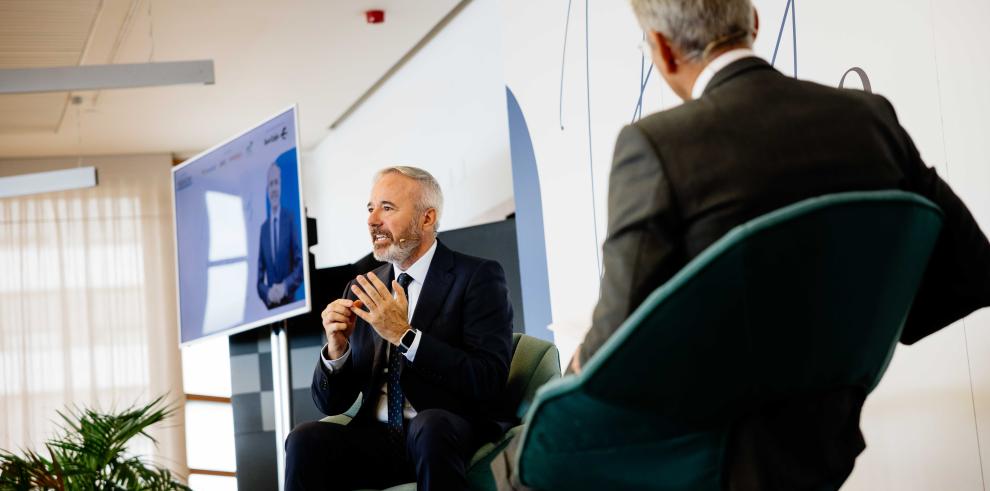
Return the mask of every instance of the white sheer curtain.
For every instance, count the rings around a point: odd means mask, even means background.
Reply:
[[[183,396],[175,304],[174,254],[170,208],[170,157],[166,155],[84,158],[80,164],[97,166],[99,183],[96,188],[0,199],[0,448],[16,451],[23,448],[39,449],[42,442],[56,432],[56,411],[71,406],[118,410],[162,395],[178,406],[176,415],[150,432],[160,446],[140,443],[131,450],[151,457],[183,477],[186,473],[182,412]],[[74,167],[77,159],[0,161],[0,176]]]

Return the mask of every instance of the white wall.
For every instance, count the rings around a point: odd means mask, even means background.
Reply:
[[[414,165],[426,169],[438,179],[445,194],[445,207],[441,220],[441,231],[500,220],[513,211],[511,169],[499,23],[492,21],[500,16],[495,0],[474,0],[426,46],[340,126],[310,152],[303,154],[305,200],[311,216],[318,218],[319,243],[314,251],[318,268],[352,262],[370,252],[365,209],[374,173],[382,167],[397,164]]]
[[[598,252],[605,235],[605,200],[614,139],[621,127],[632,119],[640,78],[639,28],[625,2],[572,2],[563,69],[562,65],[567,2],[476,0],[356,113],[303,158],[307,201],[311,214],[321,219],[317,267],[347,263],[368,252],[363,209],[374,170],[394,162],[424,166],[439,178],[448,198],[442,228],[455,228],[496,219],[513,208],[503,82],[515,93],[530,129],[541,181],[555,337],[565,361],[590,322],[590,314],[598,296]],[[889,97],[927,162],[937,168],[969,205],[986,231],[990,229],[990,143],[986,137],[990,107],[990,66],[978,50],[990,42],[982,23],[990,17],[990,6],[977,0],[878,0],[871,2],[837,1],[797,3],[798,76],[834,86],[846,70],[856,65],[868,71],[874,91]],[[864,407],[863,426],[868,446],[844,489],[984,489],[984,474],[990,475],[990,450],[981,455],[980,446],[990,449],[990,311],[984,310],[912,347],[899,347],[886,377]],[[763,25],[755,50],[769,60],[775,44],[785,1],[755,0]],[[679,103],[654,72],[647,89],[644,114]],[[791,23],[787,20],[776,65],[785,73],[793,74]],[[854,77],[847,86],[859,86]]]
[[[503,1],[505,80],[518,99],[530,128],[541,178],[555,336],[565,361],[590,322],[590,314],[598,295],[597,249],[605,236],[605,197],[614,139],[622,125],[630,123],[638,92],[641,32],[626,2],[572,2],[564,68],[563,130],[559,120],[561,62],[568,2]],[[876,92],[890,98],[926,161],[940,172],[969,205],[986,232],[990,230],[990,143],[986,137],[990,108],[990,67],[981,49],[990,44],[990,34],[983,25],[990,16],[990,6],[977,0],[877,0],[870,2],[835,0],[827,2],[797,2],[798,76],[834,86],[850,66],[865,68]],[[983,474],[990,476],[990,450],[981,455],[979,447],[990,449],[990,312],[984,310],[912,347],[899,347],[885,379],[864,407],[863,426],[868,446],[844,489],[984,490]],[[755,50],[770,60],[785,4],[783,0],[755,0],[763,24]],[[645,114],[677,103],[654,72],[648,89]],[[788,19],[776,66],[786,73],[793,74],[791,25]],[[589,140],[586,67],[590,67],[591,151],[594,172],[589,172]],[[589,64],[585,62],[585,5],[589,6]]]

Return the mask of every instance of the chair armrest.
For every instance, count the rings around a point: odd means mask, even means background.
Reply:
[[[501,451],[508,443],[511,439],[522,432],[524,425],[518,425],[510,429],[497,440],[485,444],[478,449],[474,454],[468,467],[472,469],[475,465],[480,463],[484,460],[491,461],[491,457]]]
[[[514,437],[520,434],[523,430],[523,426],[519,425],[510,429],[499,439],[495,441],[487,443],[477,450],[473,456],[468,467],[466,476],[469,488],[476,491],[497,491],[497,484],[491,468],[492,462],[510,443]]]

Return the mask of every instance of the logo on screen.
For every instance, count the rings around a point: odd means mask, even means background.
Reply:
[[[280,133],[277,133],[273,135],[269,136],[264,139],[264,144],[267,145],[278,140],[283,140],[287,139],[288,134],[286,126],[283,126]]]
[[[181,177],[177,180],[176,187],[176,192],[180,191],[188,187],[193,183],[191,177],[185,176]]]

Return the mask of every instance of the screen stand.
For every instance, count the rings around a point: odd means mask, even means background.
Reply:
[[[271,324],[271,352],[275,426],[278,487],[279,491],[283,491],[285,478],[285,458],[284,443],[291,429],[291,408],[290,401],[291,387],[289,377],[289,361],[288,344],[286,329],[287,321]]]

